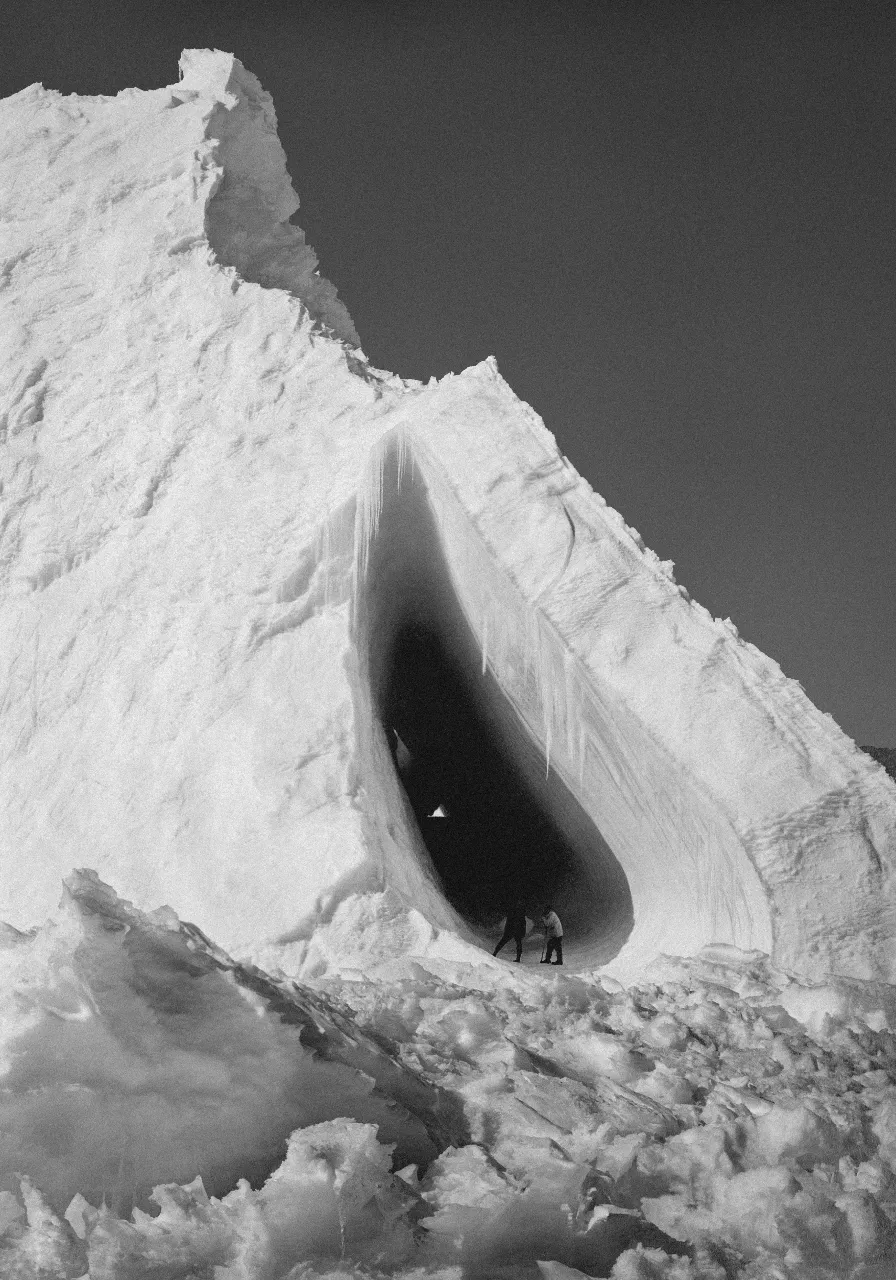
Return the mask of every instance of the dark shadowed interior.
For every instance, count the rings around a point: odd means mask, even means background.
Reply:
[[[408,621],[394,638],[381,713],[400,778],[447,898],[471,924],[490,926],[517,897],[532,910],[552,902],[575,875],[574,857],[568,843],[530,791],[517,766],[487,720],[481,702],[481,672],[465,673],[430,626]]]
[[[600,964],[615,955],[632,929],[632,903],[625,875],[594,823],[553,767],[546,771],[544,755],[489,669],[483,674],[478,645],[455,592],[425,487],[413,467],[405,472],[399,485],[397,467],[386,465],[383,510],[370,552],[364,590],[367,661],[375,702],[397,774],[429,858],[429,870],[452,906],[484,943],[492,945],[510,903],[521,899],[531,919],[552,904],[563,920],[565,957],[575,964]]]

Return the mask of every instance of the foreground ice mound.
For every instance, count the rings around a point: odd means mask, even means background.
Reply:
[[[710,942],[766,951],[792,971],[884,977],[896,974],[893,879],[896,786],[765,657],[689,599],[670,573],[562,457],[538,417],[512,394],[491,361],[424,387],[369,367],[346,312],[290,217],[295,207],[269,97],[231,55],[191,51],[177,86],[104,98],[65,97],[35,85],[5,102],[0,113],[1,204],[8,233],[0,273],[4,344],[0,415],[2,501],[0,917],[23,929],[51,910],[68,867],[88,861],[140,907],[168,900],[229,950],[266,956],[296,975],[384,965],[401,953],[455,959],[490,937],[512,894],[523,891],[532,907],[551,898],[565,922],[567,958],[581,969],[610,961],[620,975],[639,970],[659,950],[689,955]]]
[[[311,987],[236,962],[167,908],[143,916],[88,871],[72,874],[58,919],[28,934],[4,931],[0,959],[0,1275],[22,1280],[283,1280],[329,1276],[415,1280],[567,1280],[581,1275],[644,1280],[887,1280],[896,1264],[895,990],[883,984],[841,979],[815,986],[795,982],[759,956],[716,947],[687,960],[663,960],[630,990],[608,979],[458,963],[439,977],[412,963],[392,982],[328,977]]]
[[[259,1183],[281,1162],[289,1135],[297,1128],[342,1115],[378,1125],[382,1140],[395,1146],[401,1163],[425,1163],[459,1134],[437,1090],[411,1075],[328,1005],[288,984],[277,987],[264,975],[236,964],[167,909],[144,918],[89,872],[70,875],[60,918],[28,934],[7,933],[0,951],[3,1003],[0,1019],[0,1060],[5,1068],[0,1095],[0,1175],[27,1174],[59,1211],[78,1193],[119,1213],[144,1204],[154,1185],[163,1180],[202,1178],[208,1192],[230,1191],[240,1177]]]

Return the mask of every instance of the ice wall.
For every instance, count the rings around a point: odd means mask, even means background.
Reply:
[[[24,928],[53,911],[64,874],[86,863],[142,908],[168,903],[232,951],[259,954],[293,972],[385,964],[398,955],[476,957],[477,938],[450,903],[402,796],[378,714],[377,684],[387,621],[375,587],[409,493],[432,525],[434,616],[459,660],[477,668],[485,713],[533,791],[570,838],[577,866],[569,891],[616,903],[577,930],[570,958],[630,973],[659,950],[687,953],[710,941],[767,951],[792,970],[893,977],[896,786],[769,660],[700,608],[558,453],[551,435],[487,363],[424,387],[369,367],[348,316],[289,216],[295,207],[269,97],[230,54],[191,52],[174,87],[97,99],[67,98],[33,85],[0,109],[0,211],[10,231],[0,268],[2,319],[0,615],[0,918]]]
[[[311,280],[313,296],[244,282],[222,259],[220,206],[249,211],[242,239],[231,228],[229,256],[251,255],[263,204],[271,213],[260,237],[294,206],[266,94],[229,55],[186,55],[179,85],[107,99],[65,98],[34,85],[3,104],[3,215],[9,229],[3,262],[2,541],[2,861],[0,917],[30,924],[55,906],[66,870],[87,861],[143,904],[178,901],[182,911],[233,942],[281,932],[318,906],[318,896],[363,858],[347,742],[355,713],[345,671],[347,608],[322,608],[323,571],[317,561],[317,533],[330,512],[353,498],[360,464],[388,407],[375,378],[349,374],[351,348],[320,333],[339,319],[317,305],[331,287],[309,272],[314,259],[303,250],[298,274]],[[246,149],[271,167],[264,181],[244,163]],[[260,891],[254,906],[244,896],[252,881]],[[236,126],[222,145],[223,117]]]
[[[892,927],[893,791],[882,769],[868,769],[865,756],[771,661],[692,601],[663,565],[557,452],[538,419],[512,395],[490,361],[431,392],[423,414],[407,413],[402,429],[405,472],[415,470],[435,514],[454,588],[488,666],[528,735],[594,823],[594,860],[601,842],[620,863],[631,891],[635,925],[610,968],[628,975],[658,951],[689,952],[713,939],[774,954],[779,963],[799,971],[891,972],[884,942]],[[566,948],[579,965],[606,961],[601,922]],[[490,431],[471,434],[469,426],[488,405]],[[391,500],[377,478],[376,503]]]

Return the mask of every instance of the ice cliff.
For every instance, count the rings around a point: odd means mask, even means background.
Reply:
[[[534,412],[516,398],[491,361],[424,386],[370,367],[349,317],[290,216],[296,208],[269,96],[230,54],[190,51],[176,86],[103,98],[66,97],[33,85],[0,109],[3,380],[0,390],[0,758],[0,918],[23,930],[52,912],[69,869],[87,864],[144,910],[167,902],[229,950],[300,976],[388,965],[396,956],[472,960],[512,892],[552,899],[566,922],[568,960],[631,975],[659,952],[688,956],[710,942],[768,954],[784,970],[894,980],[896,785],[729,623],[714,620],[575,471]]]

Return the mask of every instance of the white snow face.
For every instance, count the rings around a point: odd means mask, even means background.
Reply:
[[[795,972],[895,977],[893,867],[896,850],[896,786],[774,664],[699,606],[561,455],[538,417],[512,394],[491,361],[424,387],[369,367],[349,319],[299,230],[270,98],[230,54],[188,52],[178,86],[102,99],[65,98],[34,85],[0,110],[0,201],[8,235],[0,270],[4,359],[0,396],[1,750],[0,918],[26,927],[55,907],[62,875],[86,862],[144,909],[167,901],[225,946],[297,974],[387,965],[397,955],[483,959],[513,898],[533,916],[550,904],[561,914],[567,963],[633,974],[659,952],[689,955],[710,942],[766,952]]]

